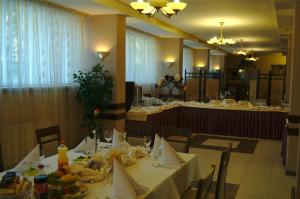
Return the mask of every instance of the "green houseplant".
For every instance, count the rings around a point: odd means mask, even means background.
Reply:
[[[113,91],[114,85],[113,76],[110,75],[109,71],[104,69],[104,65],[102,63],[98,63],[89,70],[85,71],[78,71],[78,73],[73,75],[73,81],[79,85],[76,96],[79,101],[83,103],[84,108],[83,121],[83,126],[90,128],[90,132],[94,131],[96,136],[96,140],[102,137],[103,132],[100,119],[99,120],[99,115],[107,110],[107,109],[112,102],[113,96]],[[89,136],[93,138],[94,134],[91,132]]]

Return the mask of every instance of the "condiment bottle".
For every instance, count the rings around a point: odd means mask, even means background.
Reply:
[[[35,194],[37,194],[39,199],[48,199],[48,177],[45,173],[43,169],[44,167],[43,165],[39,165],[38,168],[38,173],[36,177],[34,179],[34,188]]]
[[[58,168],[63,168],[64,166],[68,166],[68,155],[67,157],[68,148],[65,146],[64,141],[65,140],[61,140],[60,145],[58,147]]]

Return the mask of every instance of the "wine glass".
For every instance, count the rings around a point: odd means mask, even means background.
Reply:
[[[128,152],[128,148],[129,146],[127,142],[126,143],[127,139],[126,140],[127,136],[127,132],[123,132],[122,135],[121,133],[119,138],[121,142],[121,147],[123,152],[124,151],[126,154]]]
[[[106,143],[110,143],[112,139],[113,133],[113,131],[111,130],[105,130],[104,133],[104,139],[108,142]]]
[[[126,141],[127,132],[124,132],[120,134],[120,140],[122,144]]]
[[[147,150],[148,153],[151,151],[150,146],[152,142],[152,139],[150,135],[145,135],[144,138],[144,145]]]

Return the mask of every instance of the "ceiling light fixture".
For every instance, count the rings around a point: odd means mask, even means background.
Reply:
[[[243,50],[243,41],[244,40],[240,39],[240,49],[238,50],[233,51],[233,54],[238,55],[243,55],[245,56],[250,52]]]
[[[254,57],[254,52],[252,49],[251,55],[252,53],[251,57],[249,57],[245,58],[245,60],[254,62],[260,59],[258,57]]]
[[[207,41],[208,44],[215,45],[228,45],[226,44],[232,45],[236,43],[237,42],[232,39],[225,39],[223,36],[224,22],[220,22],[220,38],[214,37]]]
[[[179,0],[173,0],[172,2],[168,2],[168,0],[150,0],[146,1],[142,0],[138,0],[134,2],[132,2],[130,3],[131,7],[139,12],[139,13],[144,14],[148,16],[152,16],[159,12],[160,11],[164,16],[169,17],[173,16],[173,15],[178,13],[178,12],[184,10],[187,5],[186,3],[182,2]]]

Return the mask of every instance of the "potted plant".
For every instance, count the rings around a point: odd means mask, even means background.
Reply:
[[[85,71],[78,71],[78,73],[73,75],[73,81],[79,84],[77,91],[76,96],[79,101],[83,103],[84,110],[82,122],[83,122],[83,126],[90,128],[90,137],[92,138],[95,136],[97,146],[97,139],[102,139],[103,131],[100,119],[99,118],[100,114],[106,111],[109,106],[112,102],[113,96],[113,89],[114,87],[113,78],[110,74],[109,71],[104,69],[104,65],[102,63],[98,63],[89,70]]]

